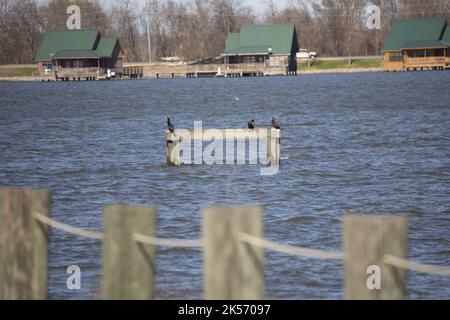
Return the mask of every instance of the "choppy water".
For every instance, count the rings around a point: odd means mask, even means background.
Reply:
[[[285,243],[327,250],[341,250],[341,219],[344,212],[357,212],[406,214],[410,217],[409,258],[446,267],[450,262],[450,72],[419,72],[421,73],[322,75],[270,78],[198,79],[65,83],[0,83],[0,185],[49,189],[53,195],[53,217],[65,223],[92,230],[102,230],[102,206],[113,203],[152,204],[159,206],[159,236],[192,239],[200,237],[201,208],[215,204],[237,204],[260,203],[265,206],[266,238]],[[282,153],[285,158],[280,175],[261,178],[258,166],[190,166],[174,168],[165,167],[164,118],[171,115],[178,127],[191,128],[195,120],[203,120],[207,128],[244,127],[249,119],[255,118],[258,124],[268,123],[273,114],[280,118],[285,128]],[[335,262],[303,259],[279,254],[266,253],[266,278],[268,297],[286,299],[344,299],[342,265]],[[68,299],[99,298],[101,259],[101,245],[95,241],[86,240],[52,230],[49,285],[50,297]],[[157,298],[202,298],[202,259],[200,251],[159,249],[157,259]],[[450,278],[408,273],[408,298],[450,298]],[[82,290],[73,292],[66,288],[66,267],[75,264],[82,268]]]

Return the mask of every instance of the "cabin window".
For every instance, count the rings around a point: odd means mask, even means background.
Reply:
[[[427,50],[418,50],[411,52],[410,56],[414,58],[422,58],[427,56],[426,51]]]
[[[43,69],[46,70],[52,70],[53,69],[53,65],[51,64],[43,64]]]
[[[445,56],[445,50],[443,49],[435,49],[434,52],[434,56],[439,57]]]
[[[390,55],[390,62],[398,62],[403,61],[403,56],[401,52],[391,52]]]
[[[255,57],[253,56],[249,56],[251,57],[244,57],[244,63],[246,64],[255,63],[256,61]]]

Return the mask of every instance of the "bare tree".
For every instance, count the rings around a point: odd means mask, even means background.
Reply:
[[[2,64],[9,63],[13,63],[17,64],[22,63],[32,63],[38,47],[42,29],[42,20],[38,12],[38,7],[35,0],[0,0],[0,63]]]
[[[108,16],[106,12],[98,0],[77,0],[76,3],[71,0],[50,0],[48,3],[41,6],[39,10],[44,22],[44,26],[45,30],[66,29],[66,21],[69,16],[67,13],[67,8],[71,5],[75,4],[79,6],[81,10],[81,25],[82,29],[98,29],[101,31],[106,32],[109,30],[110,24]]]
[[[112,30],[120,39],[125,56],[125,59],[129,61],[138,61],[142,60],[142,51],[141,53],[142,46],[138,42],[145,43],[139,39],[143,36],[139,32],[137,16],[130,0],[115,1],[110,13],[111,19]]]

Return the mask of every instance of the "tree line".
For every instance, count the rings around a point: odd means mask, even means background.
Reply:
[[[261,1],[260,8],[251,7],[239,0],[147,0],[143,1],[131,0],[50,0],[46,1],[32,0],[0,0],[0,64],[32,63],[44,32],[49,30],[66,28],[66,21],[69,16],[66,12],[68,6],[75,4],[81,8],[81,24],[83,29],[98,28],[103,34],[119,36],[127,61],[157,61],[164,56],[179,56],[191,61],[201,59],[215,57],[224,51],[226,37],[229,32],[238,32],[243,24],[276,23],[295,23],[300,47],[319,52],[322,56],[379,55],[392,22],[398,19],[413,18],[443,18],[450,22],[450,1],[444,0],[291,0],[287,6],[281,8],[272,0]],[[381,29],[369,30],[366,25],[368,14],[366,8],[371,4],[377,5],[381,10]]]

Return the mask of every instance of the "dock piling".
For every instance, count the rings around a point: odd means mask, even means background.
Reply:
[[[383,262],[383,256],[389,254],[402,258],[406,258],[406,248],[408,225],[407,219],[403,217],[383,217],[363,215],[345,215],[343,223],[343,246],[346,253],[345,270],[345,283],[347,298],[351,300],[397,300],[404,299],[405,293],[405,271],[385,264]],[[372,272],[375,282],[378,275],[380,277],[379,281],[380,288],[370,288],[369,284]],[[376,274],[378,269],[381,274]]]
[[[204,271],[205,299],[210,300],[261,300],[265,298],[264,266],[264,249],[249,245],[240,241],[241,232],[257,237],[263,237],[262,207],[258,206],[243,206],[241,207],[224,207],[208,208],[203,211],[204,258]]]
[[[34,217],[35,211],[46,216],[50,216],[51,197],[49,192],[41,190],[19,189],[8,189],[0,189],[0,300],[43,300],[47,298],[48,263],[48,246],[49,236],[48,227],[38,222]]]
[[[181,138],[174,133],[168,132],[166,132],[166,145],[167,161],[168,165],[175,166],[180,166],[181,164],[181,156],[180,152],[181,148]]]
[[[102,295],[103,299],[112,300],[148,300],[153,298],[153,281],[155,257],[155,247],[138,243],[133,240],[133,235],[137,233],[151,236],[155,236],[156,232],[156,209],[151,208],[116,205],[105,207],[104,212],[103,266]]]

